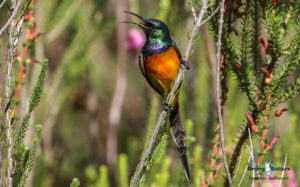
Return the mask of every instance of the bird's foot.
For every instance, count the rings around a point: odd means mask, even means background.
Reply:
[[[165,102],[163,102],[163,110],[167,112],[168,113],[174,109],[169,103]]]
[[[190,69],[189,64],[186,60],[182,59],[180,61],[181,63],[180,64],[181,68],[185,70],[189,70]]]

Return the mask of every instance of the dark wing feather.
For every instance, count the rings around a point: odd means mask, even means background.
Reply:
[[[138,58],[139,66],[140,70],[145,78],[149,84],[154,90],[160,94],[161,94],[158,89],[156,89],[153,85],[151,81],[147,75],[144,64],[144,61],[142,53],[139,53]]]
[[[182,58],[181,52],[180,51],[175,42],[173,40],[172,45],[174,48],[178,56],[180,63],[181,65],[183,63]],[[181,86],[182,82],[181,82],[178,88],[178,90]]]
[[[175,49],[180,61],[180,63],[182,63],[181,60],[182,60],[182,56],[180,51],[175,42],[173,40],[172,45]]]

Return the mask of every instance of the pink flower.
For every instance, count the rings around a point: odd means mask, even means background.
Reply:
[[[259,38],[262,46],[263,47],[265,52],[269,51],[268,50],[268,47],[263,37],[260,36]]]
[[[263,68],[260,68],[262,72],[263,71],[265,73],[266,77],[270,77],[269,71],[265,68],[261,67]]]
[[[146,39],[144,33],[143,33],[139,30],[135,28],[133,28],[129,30],[126,43],[126,49],[129,51],[136,52],[141,49],[144,44]]]
[[[273,146],[280,137],[278,136],[275,137],[271,140],[272,141],[266,144],[266,149],[268,150],[272,149]]]
[[[247,111],[246,114],[246,115],[251,127],[252,131],[254,132],[258,132],[258,127],[256,126],[252,117]]]
[[[284,109],[278,110],[275,112],[275,116],[280,117],[283,112],[288,111],[288,108],[282,108]]]
[[[222,162],[220,163],[219,163],[214,174],[214,177],[217,177],[218,171],[223,167],[224,163]]]
[[[287,186],[292,187],[297,187],[298,185],[296,178],[295,172],[291,169],[288,171],[287,170],[287,174],[289,179],[289,185]]]
[[[206,183],[205,182],[205,172],[203,171],[201,175],[201,187],[207,187]]]

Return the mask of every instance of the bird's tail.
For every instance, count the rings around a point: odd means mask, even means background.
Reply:
[[[170,122],[170,128],[172,136],[177,148],[183,167],[185,175],[188,181],[190,181],[190,174],[187,157],[186,152],[186,146],[185,142],[186,132],[181,119],[179,112],[179,107],[178,103],[177,103],[174,108],[174,110],[172,110],[169,116]]]

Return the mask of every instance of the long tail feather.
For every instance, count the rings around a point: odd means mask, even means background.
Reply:
[[[171,133],[173,137],[175,143],[182,163],[185,175],[188,181],[192,180],[191,179],[190,174],[187,157],[186,152],[186,146],[185,142],[186,132],[183,125],[179,112],[179,107],[177,103],[174,108],[174,110],[172,110],[169,117],[170,121]]]

